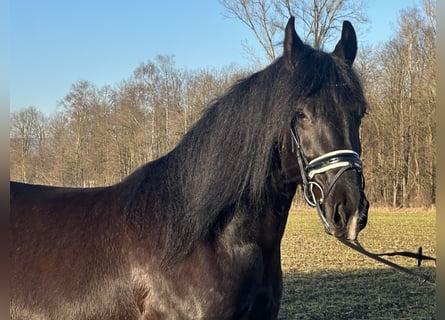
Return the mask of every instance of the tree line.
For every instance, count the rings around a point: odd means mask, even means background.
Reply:
[[[157,158],[171,150],[183,135],[200,116],[203,109],[239,79],[253,71],[234,65],[219,69],[188,70],[176,67],[173,56],[161,56],[140,64],[128,78],[113,86],[107,85],[100,87],[86,80],[79,81],[73,84],[70,90],[59,102],[59,111],[46,116],[35,107],[30,106],[10,114],[10,176],[12,180],[43,184],[88,187],[108,185],[118,182],[144,163]],[[373,205],[392,207],[430,207],[435,204],[436,186],[436,119],[435,115],[436,99],[436,44],[435,9],[431,1],[424,1],[422,8],[415,7],[402,10],[391,40],[379,46],[362,47],[355,65],[361,76],[369,106],[369,113],[363,120],[361,132],[362,150],[367,196]]]

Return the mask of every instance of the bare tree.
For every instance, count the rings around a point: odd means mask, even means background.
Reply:
[[[434,10],[431,10],[431,1],[425,1],[429,6],[409,8],[401,11],[393,38],[375,51],[376,53],[367,55],[366,64],[360,65],[371,115],[364,120],[363,148],[365,163],[369,169],[367,172],[370,200],[394,207],[406,207],[413,206],[426,207],[435,203],[435,186],[436,168],[435,143],[436,63]]]
[[[70,163],[71,171],[70,178],[67,171],[65,178],[65,183],[69,185],[83,186],[85,187],[89,186],[102,185],[111,181],[103,178],[108,175],[104,173],[107,169],[102,159],[106,159],[109,155],[109,143],[106,137],[109,125],[108,121],[113,93],[110,87],[97,88],[94,84],[87,81],[79,81],[72,85],[70,91],[59,103],[63,108],[63,112],[67,120],[66,133],[71,138],[66,141],[69,145],[69,150],[72,156],[67,157],[66,161]]]
[[[113,111],[111,115],[111,130],[108,138],[113,141],[115,158],[117,162],[115,165],[118,180],[123,178],[144,162],[151,160],[153,156],[152,151],[156,139],[151,135],[154,134],[154,119],[152,110],[148,105],[151,98],[147,93],[148,89],[133,79],[121,83],[116,91]]]
[[[47,120],[45,116],[33,106],[31,106],[20,111],[12,113],[10,117],[10,147],[11,156],[15,161],[11,161],[11,176],[21,181],[30,182],[35,182],[42,178],[46,163],[44,158],[46,155],[46,131]]]
[[[278,27],[279,24],[277,20],[279,18],[275,9],[275,5],[274,1],[266,0],[220,0],[220,2],[226,9],[229,17],[234,17],[245,23],[253,33],[256,39],[264,51],[265,54],[268,61],[272,61],[276,59],[275,47],[276,35],[277,31],[279,31]],[[261,59],[256,59],[257,64]],[[255,58],[255,54],[250,54]]]
[[[280,0],[281,17],[285,13],[296,16],[296,22],[302,24],[303,33],[305,40],[311,42],[315,48],[323,48],[324,44],[332,40],[336,41],[343,21],[350,20],[357,27],[368,22],[368,19],[365,13],[366,5],[363,0],[286,0]],[[286,7],[286,12],[281,9]],[[336,32],[331,32],[333,30]]]
[[[304,29],[300,33],[305,40],[317,48],[322,48],[326,42],[332,40],[332,37],[338,37],[338,32],[331,33],[332,29],[336,31],[340,29],[343,20],[349,20],[357,25],[365,24],[368,20],[364,12],[366,8],[364,0],[220,0],[220,2],[226,9],[227,15],[238,19],[244,23],[253,33],[256,39],[264,51],[265,56],[268,62],[274,61],[277,57],[275,46],[281,43],[281,38],[276,38],[281,35],[281,31],[287,19],[291,16],[296,16],[297,27]],[[250,51],[250,54],[257,63],[262,60]]]

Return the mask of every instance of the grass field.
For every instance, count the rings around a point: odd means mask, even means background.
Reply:
[[[435,319],[435,287],[421,282],[414,277],[399,272],[354,251],[325,233],[315,210],[290,213],[282,244],[282,262],[284,281],[284,289],[279,319],[316,319],[320,320],[367,319],[414,319]],[[361,232],[359,239],[364,248],[375,253],[398,251],[408,251],[417,252],[419,246],[423,247],[423,254],[436,257],[436,212],[373,212],[371,209],[367,227]],[[435,262],[424,261],[419,269],[415,260],[404,257],[388,257],[387,259],[418,272],[426,273],[435,278]]]

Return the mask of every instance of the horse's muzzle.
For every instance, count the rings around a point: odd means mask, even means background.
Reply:
[[[356,209],[352,215],[348,217],[341,206],[335,206],[335,212],[333,213],[334,217],[333,221],[329,223],[329,227],[326,231],[330,234],[338,238],[349,240],[356,240],[360,231],[364,229],[367,223],[368,215],[369,203],[363,193],[358,209]]]

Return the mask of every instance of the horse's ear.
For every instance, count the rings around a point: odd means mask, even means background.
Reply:
[[[291,16],[286,26],[285,31],[284,48],[283,55],[284,61],[288,69],[292,70],[295,66],[296,62],[297,54],[303,51],[304,47],[303,43],[296,33],[294,24],[295,20],[294,16]]]
[[[333,54],[345,60],[347,64],[352,65],[356,56],[357,50],[357,40],[355,31],[352,25],[348,20],[343,22],[341,38],[334,49]]]

